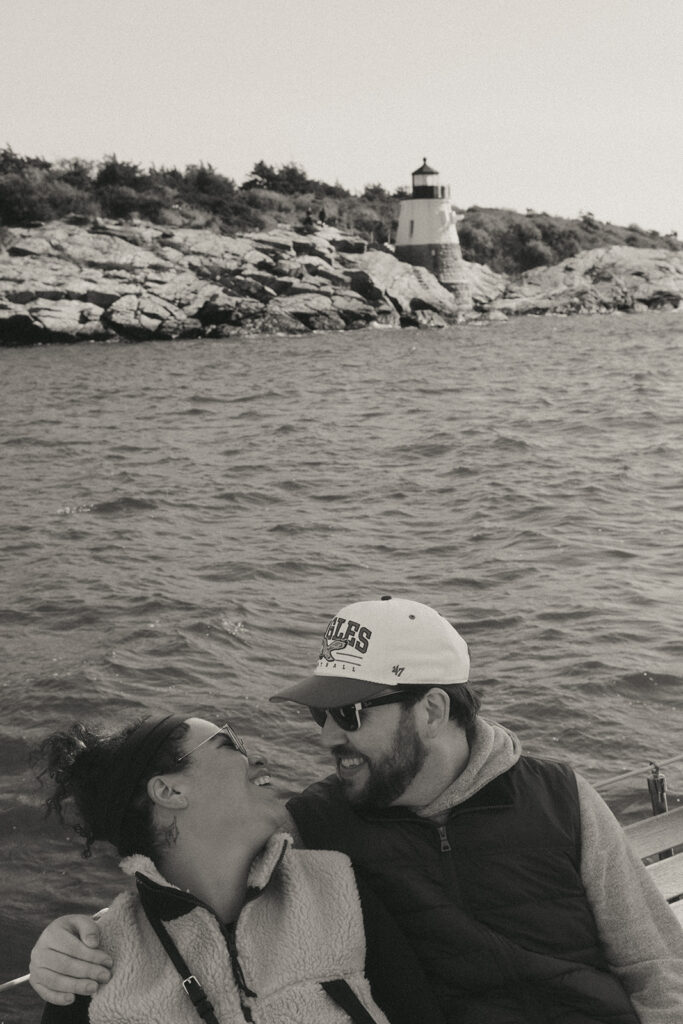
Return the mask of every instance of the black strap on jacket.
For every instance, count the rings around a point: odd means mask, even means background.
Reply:
[[[189,968],[159,917],[143,904],[146,915],[161,943],[181,978],[183,988],[201,1019],[208,1024],[218,1024],[213,1007],[201,984]]]
[[[165,950],[181,978],[183,987],[200,1017],[207,1024],[219,1024],[215,1015],[213,1007],[201,984],[189,968],[159,917],[148,907],[143,905],[147,917]],[[346,980],[338,979],[320,983],[322,987],[330,997],[335,1002],[345,1011],[354,1024],[377,1024],[376,1019],[370,1014]]]
[[[326,992],[347,1014],[355,1024],[377,1024],[376,1020],[363,1005],[358,997],[346,980],[342,979],[337,979],[321,983],[322,987]]]

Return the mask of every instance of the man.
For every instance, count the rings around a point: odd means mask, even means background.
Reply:
[[[416,602],[387,598],[347,605],[329,622],[314,676],[272,698],[305,704],[322,727],[322,740],[336,758],[337,774],[294,798],[288,805],[306,845],[348,852],[361,877],[372,886],[408,938],[450,1024],[680,1024],[683,1019],[683,934],[672,912],[625,841],[622,830],[595,791],[564,764],[525,757],[512,733],[477,716],[479,701],[468,687],[469,659],[466,643],[436,611]],[[36,946],[36,981],[45,996],[48,964],[61,968]],[[92,954],[79,944],[77,954],[86,961]]]
[[[477,716],[479,702],[468,686],[469,658],[466,644],[453,627],[434,610],[416,602],[386,598],[345,606],[328,625],[314,676],[272,698],[305,704],[322,727],[322,742],[336,758],[336,776],[314,785],[288,804],[306,845],[344,850],[380,896],[412,944],[448,1020],[460,1024],[586,1024],[590,1022],[676,1024],[683,1022],[683,931],[638,859],[630,852],[621,829],[597,793],[566,765],[523,756],[515,736]]]

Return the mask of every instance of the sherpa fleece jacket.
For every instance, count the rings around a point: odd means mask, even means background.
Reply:
[[[204,987],[220,1024],[249,1021],[259,1024],[349,1024],[349,1017],[325,992],[320,982],[345,978],[377,1024],[389,1024],[372,999],[364,974],[365,944],[360,903],[349,859],[343,854],[292,849],[291,837],[282,833],[273,836],[250,869],[248,898],[234,926],[222,927],[211,910],[168,884],[148,859],[137,855],[122,862],[122,868],[129,874],[138,874],[138,884],[144,900],[152,893],[166,927],[188,965]],[[199,1017],[182,988],[178,974],[148,922],[138,894],[128,893],[118,896],[100,922],[103,948],[114,958],[113,978],[90,999],[89,1015],[90,1024],[199,1024]]]
[[[621,982],[642,1024],[683,1024],[683,932],[674,915],[638,858],[630,848],[623,831],[607,806],[587,781],[576,774],[580,821],[580,875],[610,970]],[[522,755],[521,744],[515,736],[500,725],[479,718],[471,738],[470,757],[465,770],[437,799],[427,806],[411,809],[414,813],[440,826],[447,820],[451,809],[465,802],[513,767]],[[302,824],[310,816],[306,836],[310,846],[316,843],[316,816],[332,813],[333,802],[318,798],[318,791],[334,780],[327,780],[291,800],[289,806],[294,818],[300,818]],[[306,815],[306,806],[315,806],[314,816]],[[318,837],[319,845],[328,845]],[[345,816],[345,829],[350,826]]]

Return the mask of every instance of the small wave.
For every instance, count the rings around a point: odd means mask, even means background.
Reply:
[[[180,634],[187,639],[197,640],[201,641],[227,637],[245,642],[248,631],[244,623],[224,617],[215,622],[203,620],[192,622],[184,626]]]
[[[499,434],[493,441],[491,447],[500,450],[514,450],[521,451],[530,449],[530,445],[522,439]]]
[[[559,622],[580,620],[583,619],[591,619],[595,614],[595,609],[589,608],[580,609],[556,611],[537,612],[537,618],[542,621],[554,621]]]
[[[9,625],[16,624],[24,624],[30,622],[31,616],[25,613],[12,609],[0,608],[0,624],[5,624]]]
[[[265,400],[283,398],[283,393],[273,390],[266,391],[254,392],[248,395],[236,396],[226,396],[225,403],[231,405],[257,402],[259,403]]]
[[[452,477],[458,477],[473,476],[478,474],[481,472],[481,468],[477,466],[458,465],[458,466],[452,468],[442,474],[445,478]]]
[[[639,553],[617,548],[610,548],[603,551],[604,555],[624,560],[634,559],[640,557]]]
[[[192,417],[199,416],[206,416],[211,414],[209,410],[202,409],[196,406],[192,406],[188,408],[181,409],[176,412],[176,415],[181,416],[188,416]]]
[[[231,562],[223,566],[214,566],[210,571],[197,573],[198,578],[205,581],[225,583],[246,581],[250,582],[259,579],[274,581],[277,575],[267,568],[256,568],[252,562]]]
[[[94,504],[91,509],[92,513],[107,515],[112,515],[123,513],[131,513],[156,509],[158,505],[153,500],[124,496],[119,498]]]
[[[234,637],[239,637],[248,632],[246,625],[241,621],[236,621],[226,618],[222,618],[220,621],[221,626],[225,632]]]
[[[8,437],[0,441],[0,446],[5,447],[28,447],[33,446],[50,447],[56,443],[49,439],[30,436],[18,436],[16,437]]]
[[[269,528],[268,532],[277,534],[280,533],[290,536],[296,536],[308,533],[317,529],[316,524],[304,524],[291,522],[289,523],[279,523]]]
[[[593,658],[575,662],[564,669],[564,675],[573,677],[575,676],[584,677],[589,673],[595,673],[609,670],[609,666],[597,658]]]
[[[520,616],[502,616],[498,617],[491,617],[472,620],[459,623],[459,628],[466,636],[469,629],[473,632],[476,630],[487,631],[512,627],[519,625],[525,620]]]
[[[148,499],[142,499],[124,496],[120,498],[102,502],[88,503],[76,505],[64,505],[58,509],[57,514],[62,515],[94,514],[105,515],[132,514],[139,511],[151,510],[157,508],[157,503]]]
[[[465,587],[477,589],[488,589],[490,585],[489,582],[481,578],[472,576],[453,576],[444,578],[443,583],[444,589],[447,591],[452,588],[460,588]]]
[[[226,400],[224,396],[215,397],[215,396],[196,394],[191,395],[189,400],[195,403],[209,405],[224,405]]]
[[[57,512],[58,515],[70,515],[88,513],[92,511],[92,505],[86,504],[71,506],[67,505],[60,507]]]
[[[647,671],[636,673],[629,673],[617,678],[617,684],[628,688],[635,689],[639,691],[646,690],[653,693],[660,687],[665,688],[669,687],[674,688],[674,695],[677,696],[679,691],[678,689],[683,681],[683,676],[664,673],[655,673]]]

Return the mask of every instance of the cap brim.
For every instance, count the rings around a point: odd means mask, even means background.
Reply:
[[[362,701],[391,691],[392,687],[367,681],[331,676],[313,676],[303,682],[279,692],[270,698],[271,702],[290,701],[316,708],[333,708]]]

